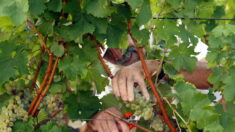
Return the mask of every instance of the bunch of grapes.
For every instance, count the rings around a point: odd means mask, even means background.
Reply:
[[[160,118],[158,118],[160,117],[156,115],[151,122],[150,127],[151,128],[155,130],[156,131],[164,131],[164,124]]]
[[[15,97],[9,100],[8,106],[6,106],[2,107],[0,115],[0,132],[12,132],[12,126],[14,125],[14,121],[18,120],[19,119],[25,121],[29,120],[28,119],[28,116],[27,111],[24,110],[23,105],[19,96],[15,96]]]
[[[154,116],[153,110],[153,106],[151,102],[146,100],[139,92],[136,92],[135,94],[135,98],[134,102],[126,103],[126,107],[129,108],[134,111],[134,115],[143,117],[145,119],[143,120],[148,120],[153,118]]]
[[[40,111],[38,116],[39,120],[42,120],[48,117],[48,115],[49,115],[53,112],[59,109],[61,109],[62,103],[61,99],[61,95],[51,94],[50,94],[46,96],[45,99],[44,104],[43,102],[41,108],[44,107],[44,111],[42,110]],[[62,110],[61,112],[57,114],[54,118],[57,119],[56,122],[59,125],[64,125],[64,123],[65,123],[63,119],[64,115],[64,114]]]

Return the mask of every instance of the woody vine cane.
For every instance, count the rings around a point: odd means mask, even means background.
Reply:
[[[44,77],[43,81],[40,86],[39,90],[36,92],[36,96],[33,100],[29,108],[28,113],[30,115],[35,116],[36,112],[37,109],[40,104],[40,103],[45,95],[49,89],[52,82],[55,71],[58,64],[59,58],[57,57],[53,66],[53,62],[54,56],[53,54],[48,48],[46,45],[46,41],[45,40],[38,30],[36,28],[32,22],[28,20],[27,23],[34,31],[38,36],[42,44],[42,48],[47,52],[49,56],[48,60],[48,64],[45,76]],[[35,81],[38,78],[34,78]]]
[[[156,98],[158,104],[162,112],[164,118],[164,122],[167,124],[171,131],[172,132],[176,132],[176,130],[170,120],[166,111],[163,103],[159,93],[158,92],[156,88],[156,87],[151,79],[151,75],[149,74],[147,65],[146,65],[143,53],[141,48],[136,46],[138,43],[138,42],[133,36],[131,33],[131,21],[128,21],[128,32],[131,37],[131,38],[133,41],[137,50],[138,55],[139,55],[142,67],[146,76],[146,78],[151,88],[155,98]]]

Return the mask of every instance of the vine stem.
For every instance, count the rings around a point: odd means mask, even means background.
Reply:
[[[43,99],[50,87],[55,73],[58,63],[59,59],[59,57],[57,57],[53,66],[53,68],[49,79],[47,84],[45,88],[40,95],[38,100],[35,105],[32,111],[32,115],[35,116],[36,116],[36,111]]]
[[[52,55],[52,53],[46,45],[46,41],[45,40],[39,31],[35,26],[30,20],[26,20],[28,21],[26,22],[28,26],[29,25],[31,27],[38,36],[41,41],[43,48],[46,50],[49,55]]]
[[[145,132],[153,132],[137,124],[130,122],[129,121],[122,118],[118,115],[117,115],[114,113],[108,110],[105,111],[105,112],[119,119],[128,124],[130,124],[140,129],[141,130],[143,130]]]
[[[63,110],[63,105],[62,107],[52,112],[53,113],[49,115],[49,117],[41,121],[33,127],[36,129],[41,127],[40,126],[47,123],[48,122],[54,117],[58,114]]]
[[[145,62],[144,57],[142,50],[142,48],[136,46],[138,43],[138,42],[132,35],[130,29],[131,31],[131,21],[128,21],[128,32],[131,37],[131,39],[132,39],[134,43],[141,62],[142,67],[146,76],[146,78],[151,88],[154,95],[161,110],[164,118],[165,123],[167,124],[171,131],[172,132],[176,132],[176,130],[172,123],[171,122],[166,111],[163,103],[161,99],[160,95],[157,90],[156,87],[153,82],[151,78],[151,76],[148,71],[148,68]]]
[[[90,39],[94,42],[96,43],[96,49],[98,56],[99,59],[104,69],[108,76],[108,78],[109,76],[112,80],[113,76],[107,65],[106,65],[104,60],[102,56],[101,57],[101,52],[100,47],[102,48],[104,47],[101,47],[101,44],[96,40],[95,36],[91,35],[89,35]]]
[[[160,61],[160,64],[158,68],[157,67],[156,76],[155,85],[159,84],[158,83],[158,78],[160,73],[162,69],[163,63],[165,56],[165,50],[164,53]]]
[[[188,128],[189,132],[192,132],[192,130],[191,130],[189,125],[188,127],[188,124],[184,119],[175,109],[167,99],[166,97],[163,97],[164,100],[169,106],[172,110],[173,112],[174,113],[181,119],[187,128]]]
[[[53,55],[50,55],[49,57],[47,70],[46,71],[46,76],[45,74],[44,79],[40,86],[40,87],[36,94],[37,94],[33,101],[32,102],[29,108],[28,113],[30,115],[32,115],[32,110],[34,109],[35,105],[37,102],[42,92],[46,85],[48,79],[51,73],[53,60]]]
[[[33,81],[29,90],[32,92],[34,88],[36,91],[35,87],[38,76],[42,65],[42,59],[44,51],[44,49],[42,46],[41,51],[38,63],[36,71],[34,76]]]

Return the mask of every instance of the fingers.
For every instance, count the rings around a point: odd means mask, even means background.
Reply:
[[[125,75],[122,74],[122,76],[121,74],[118,80],[118,87],[120,91],[119,90],[121,98],[125,101],[127,101],[128,97],[127,93],[126,84],[127,79]]]
[[[137,77],[135,79],[139,86],[142,93],[147,100],[151,99],[150,98],[150,97],[147,90],[146,85],[143,78]]]
[[[118,132],[118,128],[117,125],[113,119],[113,121],[109,120],[111,121],[107,121],[108,126],[110,130],[110,131],[114,132]]]
[[[119,93],[117,78],[118,80],[118,75],[116,75],[112,80],[112,85],[113,91],[115,95],[115,96],[119,98],[120,96],[120,91]]]
[[[134,100],[134,82],[132,78],[133,77],[130,77],[128,78],[126,84],[127,82],[127,91],[128,97],[128,101],[133,102]]]
[[[127,124],[122,121],[118,119],[119,120],[116,120],[120,127],[122,131],[123,132],[129,132],[129,128]]]

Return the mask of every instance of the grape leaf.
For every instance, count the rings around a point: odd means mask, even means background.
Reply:
[[[139,13],[136,18],[137,22],[139,26],[143,25],[149,21],[152,17],[152,12],[151,11],[150,4],[149,0],[144,0],[144,3],[143,3]]]
[[[42,22],[38,27],[38,29],[43,36],[47,36],[52,34],[54,30],[53,28],[54,24],[54,20],[46,20],[44,19],[40,22]]]
[[[48,4],[47,2],[48,9],[55,12],[60,12],[62,8],[62,0],[51,0]]]
[[[126,39],[127,41],[127,33],[123,27],[122,25],[122,27],[115,25],[116,26],[110,25],[109,26],[107,30],[107,45],[110,47],[114,48],[118,48],[122,47],[120,46],[119,45],[123,39]]]
[[[55,44],[54,42],[51,48],[51,50],[57,57],[61,57],[64,53],[64,47],[63,46],[58,44],[58,43],[55,42]]]
[[[0,54],[0,64],[1,62],[0,68],[2,73],[0,77],[0,84],[4,83],[6,81],[10,78],[12,77],[16,77],[17,74],[18,76],[17,72],[21,74],[23,74],[27,73],[27,65],[26,53],[21,51],[23,47],[22,46],[18,46],[13,43],[9,42],[1,42],[0,45],[0,50],[2,51]],[[16,55],[11,55],[14,54]]]
[[[62,60],[60,62],[58,66],[60,71],[64,71],[63,72],[67,78],[71,80],[75,80],[79,74],[83,79],[85,77],[88,71],[87,66],[90,63],[86,61],[84,61],[80,58],[82,57],[76,56],[72,57],[66,57]]]
[[[95,1],[97,0],[93,1],[95,0],[87,0],[86,11],[89,14],[91,14],[96,17],[106,17],[111,15],[115,10],[115,8],[114,8],[110,5],[110,1],[108,0],[101,0]]]
[[[26,22],[28,7],[29,9],[28,4],[28,0],[10,0],[12,1],[5,0],[1,0],[0,3],[0,16],[6,16],[10,17],[13,23],[17,25],[19,25],[23,23],[25,20]]]
[[[227,101],[232,101],[234,98],[235,94],[235,90],[233,80],[235,76],[235,67],[232,67],[229,71],[229,75],[225,77],[223,83],[224,81],[225,86],[224,84],[224,99]]]
[[[111,94],[109,94],[105,96],[101,99],[102,105],[102,109],[106,109],[112,107],[116,107],[120,104],[115,96],[116,95],[114,95],[110,93]]]
[[[0,97],[1,101],[0,106],[0,110],[3,106],[7,105],[8,101],[10,98],[10,96],[6,94],[2,94],[2,96],[0,91]],[[1,89],[0,88],[0,90],[1,90]]]
[[[29,0],[29,10],[31,14],[37,16],[35,15],[39,15],[43,13],[46,8],[46,7],[43,0]]]
[[[180,44],[179,46],[175,46],[172,50],[172,51],[169,56],[170,58],[171,60],[172,58],[173,67],[178,71],[182,69],[184,69],[190,72],[192,72],[196,66],[197,59],[194,57],[190,57],[190,55],[194,54],[193,47],[187,47],[187,45],[185,44]]]
[[[142,46],[148,44],[148,42],[150,34],[148,30],[146,29],[139,30],[139,27],[135,26],[133,26],[131,30],[131,32],[133,36],[138,42],[138,46]]]
[[[33,120],[31,117],[28,121],[29,122],[25,122],[18,120],[15,122],[14,121],[14,125],[13,128],[12,128],[14,132],[30,132],[34,131],[33,123],[34,125]]]
[[[128,3],[133,9],[137,8],[141,6],[143,2],[143,0],[125,0],[127,3],[128,1]]]
[[[225,36],[229,36],[227,35],[234,34],[235,32],[235,25],[229,24],[225,24],[227,25],[220,25],[215,28],[214,28],[212,32],[215,37],[220,37],[224,35]]]
[[[67,26],[57,29],[61,35],[61,37],[65,39],[65,41],[72,41],[70,40],[80,41],[82,39],[82,35],[86,34],[87,33],[92,33],[96,30],[95,29],[94,25],[90,24],[87,20],[87,19],[82,16],[80,16],[80,18],[78,22],[72,25]]]
[[[74,119],[79,118],[83,118],[87,119],[91,118],[91,116],[97,112],[101,106],[101,103],[100,105],[98,97],[91,95],[94,93],[91,91],[79,91],[77,95],[71,95],[64,100],[65,104],[67,104],[68,108],[67,110],[70,118]]]

